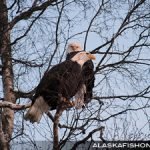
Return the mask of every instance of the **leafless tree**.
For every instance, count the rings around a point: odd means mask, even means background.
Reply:
[[[28,0],[0,0],[0,50],[1,62],[0,67],[1,83],[0,95],[1,93],[0,110],[0,147],[4,150],[10,149],[12,143],[17,141],[30,143],[34,146],[36,146],[35,140],[54,141],[54,149],[62,149],[67,141],[77,141],[72,145],[72,149],[76,149],[81,144],[88,140],[94,141],[97,140],[141,140],[149,138],[150,124],[149,108],[150,106],[150,42],[150,5],[148,0],[120,0],[118,1],[112,0],[36,0],[32,1]],[[34,124],[24,121],[23,117],[26,110],[30,105],[31,99],[40,80],[45,72],[54,65],[65,60],[65,52],[68,42],[77,40],[83,43],[85,50],[95,54],[97,58],[95,65],[95,74],[96,78],[93,99],[84,110],[77,110],[74,108],[67,109],[59,114],[55,111],[50,112],[44,116],[40,124]]]

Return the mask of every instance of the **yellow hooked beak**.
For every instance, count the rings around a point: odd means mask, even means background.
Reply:
[[[88,57],[92,60],[96,60],[96,59],[95,55],[94,55],[90,53],[88,53]]]

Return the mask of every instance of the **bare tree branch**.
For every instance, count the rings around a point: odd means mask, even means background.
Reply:
[[[76,142],[72,148],[70,149],[72,150],[76,149],[79,145],[84,143],[90,138],[92,138],[92,135],[96,132],[103,130],[104,130],[105,127],[102,126],[98,128],[93,130],[90,132],[89,133],[85,138],[80,141]]]
[[[53,6],[54,1],[55,2],[59,3],[63,1],[57,2],[57,0],[49,0],[43,3],[39,6],[32,7],[28,10],[15,17],[9,24],[10,29],[12,29],[14,25],[18,22],[23,19],[24,21],[24,19],[28,19],[34,12],[42,10],[43,11],[45,11],[48,6]]]
[[[31,103],[23,105],[18,104],[14,104],[10,102],[4,101],[0,101],[0,108],[9,108],[13,110],[22,110],[30,107],[31,105]]]

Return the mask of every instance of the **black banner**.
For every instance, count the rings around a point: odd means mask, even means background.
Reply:
[[[80,141],[69,141],[65,143],[63,144],[65,145],[60,145],[60,149],[63,150],[150,150],[150,141],[104,141],[106,142],[98,141],[88,141],[83,143]],[[11,145],[11,150],[46,150],[52,150],[53,146],[53,142],[51,141],[37,141],[27,142],[23,141],[25,142],[13,142]]]

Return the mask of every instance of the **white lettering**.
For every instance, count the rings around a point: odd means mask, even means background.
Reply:
[[[123,143],[122,147],[126,147],[127,145],[127,143]]]
[[[140,148],[145,148],[145,143],[141,143],[140,146]]]
[[[97,144],[95,143],[94,142],[93,147],[96,147],[97,149]]]
[[[103,143],[102,147],[105,148],[107,148],[109,146],[105,143]]]
[[[150,147],[150,144],[148,143],[146,143],[146,147]]]
[[[118,147],[122,148],[122,143],[118,143]]]
[[[136,144],[135,142],[135,147],[140,147],[140,144],[138,143]]]

